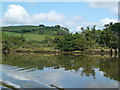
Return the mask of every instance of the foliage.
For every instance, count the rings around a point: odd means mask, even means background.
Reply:
[[[7,35],[3,33],[2,37],[3,36],[2,42],[2,46],[3,50],[9,49],[15,47],[22,47],[20,46],[24,45],[25,41],[26,42],[24,37],[10,36]]]
[[[120,33],[119,31],[120,25],[120,23],[114,23],[116,24],[111,23],[106,25],[105,24],[105,29],[104,30],[101,34],[101,43],[104,43],[104,45],[110,48],[116,49],[119,48],[120,44],[119,46],[120,40],[119,39],[120,35],[119,37]]]
[[[19,26],[3,27],[2,31],[3,33],[3,48],[11,48],[15,47],[18,48],[22,47],[27,48],[36,48],[36,47],[40,48],[49,47],[53,49],[59,49],[65,51],[70,51],[79,50],[83,51],[87,49],[107,48],[120,49],[120,32],[119,27],[120,29],[120,23],[114,23],[116,24],[111,23],[104,26],[106,27],[102,30],[96,30],[95,25],[91,28],[89,26],[85,28],[86,27],[83,27],[81,28],[82,32],[77,32],[74,34],[69,32],[69,29],[65,27],[61,27],[60,25],[51,26],[38,25],[40,26]],[[19,27],[19,31],[18,29]]]

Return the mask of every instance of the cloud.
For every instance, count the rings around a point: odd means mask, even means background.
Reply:
[[[49,11],[48,13],[40,13],[33,15],[33,17],[34,19],[39,21],[43,21],[56,22],[60,22],[64,20],[65,19],[67,18],[62,14],[55,12],[57,11],[51,10],[53,11]]]
[[[119,21],[118,20],[111,18],[104,18],[102,19],[97,22],[83,22],[82,25],[85,26],[92,26],[96,25],[98,28],[102,28],[105,24],[109,24],[111,22],[115,23]]]
[[[91,8],[105,8],[109,10],[109,11],[113,13],[118,14],[118,2],[90,2],[89,5]]]
[[[101,20],[100,19],[100,23],[104,25],[105,24],[109,24],[111,22],[115,23],[119,21],[115,19],[105,18]]]
[[[54,25],[58,24],[64,27],[65,27],[69,28],[71,32],[73,32],[80,31],[80,27],[82,26],[87,27],[85,26],[89,26],[98,25],[96,26],[102,28],[104,24],[107,24],[111,22],[117,22],[117,20],[110,18],[105,18],[97,22],[91,22],[85,21],[85,19],[84,18],[80,16],[76,16],[68,17],[62,13],[60,13],[54,10],[51,10],[47,12],[42,12],[31,14],[29,14],[25,8],[19,5],[9,5],[7,10],[4,14],[2,21],[2,24],[3,26],[8,25],[16,25],[31,24],[29,25],[33,24],[34,25],[42,23],[46,25]],[[96,8],[108,8],[106,7],[112,4],[110,3],[105,4],[107,5],[100,3],[100,5],[97,4],[99,3],[91,3],[91,7]]]
[[[83,18],[79,16],[75,16],[68,18],[63,14],[61,13],[56,12],[58,11],[53,10],[43,13],[44,12],[36,13],[31,15],[27,12],[25,8],[19,5],[10,5],[9,4],[8,9],[4,14],[3,19],[2,21],[3,25],[7,25],[20,24],[32,24],[47,23],[57,23],[61,24],[62,22],[62,25],[71,26],[75,26],[76,22],[77,21]]]
[[[84,26],[76,26],[76,32],[82,32],[81,28]]]
[[[7,12],[5,13],[4,14],[3,20],[3,24],[14,24],[25,23],[29,23],[30,21],[30,16],[27,12],[22,6],[18,5],[9,5],[8,8]]]
[[[114,3],[109,2],[105,3],[107,2],[92,2],[88,4],[90,5],[89,6],[93,8],[109,8],[110,5]]]
[[[67,27],[71,29],[73,29],[73,27],[75,27],[79,25],[79,21],[84,19],[80,16],[74,16],[67,18],[69,17],[67,17],[62,13],[60,13],[54,10],[51,10],[47,12],[42,13],[44,12],[35,13],[31,15],[29,14],[25,8],[19,5],[10,5],[9,4],[8,9],[4,14],[2,21],[3,26],[10,25],[16,25],[27,24],[31,24],[29,25],[33,24],[35,25],[41,23],[52,25],[53,23],[54,25],[58,24],[62,26]]]
[[[60,13],[55,12],[57,11],[52,10],[46,13],[41,13],[43,12],[31,15],[24,9],[25,8],[19,5],[9,5],[8,8],[7,12],[4,13],[3,22],[3,24],[37,24],[41,22],[52,22],[57,23],[55,22],[60,22],[64,21],[66,17],[62,14]]]
[[[83,22],[78,25],[74,26],[77,28],[73,31],[71,32],[81,32],[81,27],[88,27],[86,26],[93,27],[95,25],[96,25],[96,29],[102,29],[105,24],[109,24],[111,22],[115,23],[119,21],[118,20],[110,18],[106,18],[102,19],[100,21],[96,22]]]

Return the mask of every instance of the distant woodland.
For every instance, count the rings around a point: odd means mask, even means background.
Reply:
[[[109,24],[104,25],[104,29],[102,30],[98,30],[95,25],[92,27],[82,27],[80,32],[72,33],[71,33],[69,29],[65,27],[61,27],[60,25],[50,26],[46,26],[41,24],[37,26],[14,26],[2,27],[2,31],[0,31],[1,34],[2,32],[2,48],[3,52],[10,52],[10,50],[14,50],[19,49],[24,50],[22,49],[39,50],[50,50],[69,51],[84,51],[90,49],[102,49],[100,50],[109,49],[114,49],[117,53],[117,49],[119,54],[120,52],[120,23],[115,23],[113,24],[112,22]]]

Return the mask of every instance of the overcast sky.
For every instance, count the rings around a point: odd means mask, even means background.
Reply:
[[[17,25],[36,25],[40,24],[49,25],[56,25],[58,24],[62,26],[67,27],[69,28],[71,32],[75,32],[80,30],[80,27],[85,26],[90,26],[97,25],[97,28],[103,28],[103,24],[106,24],[110,22],[117,22],[118,20],[118,3],[116,2],[3,2],[2,5],[2,15],[0,16],[2,20],[2,26]]]

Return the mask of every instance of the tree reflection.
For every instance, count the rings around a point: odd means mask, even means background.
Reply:
[[[81,76],[85,76],[83,75],[88,76],[93,76],[94,80],[96,78],[95,75],[95,71],[92,67],[88,66],[85,66],[82,71],[81,74]]]
[[[120,81],[119,79],[120,75],[119,77],[118,73],[119,75],[118,70],[119,70],[118,67],[118,63],[119,59],[117,58],[107,58],[105,59],[100,61],[100,66],[99,64],[100,68],[101,69],[99,70],[104,72],[104,76],[114,80]]]
[[[1,63],[9,65],[16,66],[19,68],[30,69],[30,71],[37,70],[35,69],[40,70],[42,70],[47,67],[52,68],[50,69],[55,69],[64,68],[65,70],[69,70],[79,72],[81,76],[93,76],[94,80],[96,78],[95,75],[96,75],[95,70],[96,68],[99,69],[99,70],[104,72],[104,76],[109,78],[112,79],[119,81],[118,74],[118,59],[116,58],[107,57],[103,56],[83,56],[67,55],[56,55],[58,56],[54,55],[42,54],[13,54],[15,55],[11,54],[7,54],[9,55],[3,55],[3,62]]]

